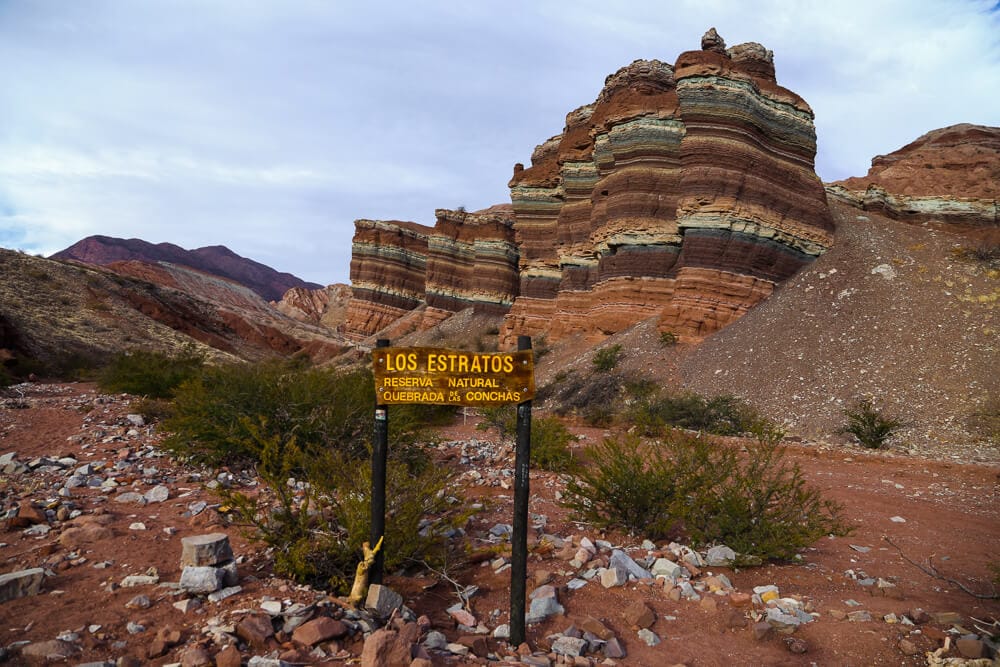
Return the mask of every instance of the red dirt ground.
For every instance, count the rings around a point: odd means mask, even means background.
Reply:
[[[661,586],[641,583],[606,590],[596,580],[578,591],[559,590],[566,614],[529,627],[528,641],[535,650],[548,650],[548,636],[589,615],[603,620],[624,643],[629,655],[614,664],[652,667],[662,665],[927,665],[926,653],[974,628],[975,620],[1000,619],[1000,601],[976,599],[949,581],[929,577],[906,559],[925,564],[930,558],[942,575],[980,593],[994,593],[988,564],[997,563],[1000,550],[1000,466],[934,460],[901,453],[872,453],[855,447],[790,443],[788,454],[826,495],[844,504],[856,530],[852,536],[822,539],[803,553],[803,563],[743,569],[712,568],[729,576],[738,592],[750,593],[756,585],[776,584],[783,596],[801,598],[819,617],[794,633],[808,647],[804,654],[789,653],[781,634],[756,640],[746,620],[752,609],[733,606],[728,596],[719,596],[714,611],[697,602],[672,602]],[[70,523],[55,522],[49,535],[33,538],[14,531],[0,532],[0,574],[40,565],[55,571],[39,595],[0,604],[0,647],[22,640],[46,641],[67,630],[80,632],[82,651],[69,664],[143,654],[154,632],[167,625],[182,631],[182,645],[146,665],[176,662],[182,646],[198,640],[210,616],[231,618],[258,606],[263,596],[312,602],[323,594],[270,577],[267,559],[211,510],[189,519],[182,515],[194,500],[218,501],[201,485],[214,473],[187,468],[164,458],[143,458],[140,465],[159,469],[137,473],[130,485],[141,493],[160,481],[172,489],[167,502],[140,507],[99,500],[100,489],[74,489],[73,501],[85,514]],[[15,451],[20,462],[42,455],[72,455],[80,461],[110,460],[158,441],[160,435],[146,429],[131,437],[121,425],[129,410],[127,397],[99,398],[90,384],[28,386],[25,409],[14,409],[9,401],[0,408],[0,454]],[[170,590],[158,588],[108,590],[107,584],[155,567],[164,582],[180,577],[180,537],[221,530],[230,534],[236,554],[248,558],[240,567],[242,593],[186,615],[173,608]],[[511,468],[512,445],[496,443],[494,434],[474,431],[473,420],[441,430],[439,450],[457,469],[484,474]],[[533,470],[530,512],[547,516],[547,534],[605,539],[642,557],[641,538],[604,534],[570,521],[554,497],[563,484],[557,475]],[[407,605],[454,641],[459,632],[443,610],[457,601],[450,584],[424,576],[389,576],[385,582],[403,593]],[[509,576],[483,564],[455,574],[463,583],[476,583],[481,592],[471,600],[472,613],[491,628],[509,619]],[[511,523],[512,490],[474,482],[466,474],[463,492],[468,502],[488,501],[468,529],[467,538],[477,543],[495,523]],[[57,498],[53,482],[64,477],[33,473],[0,480],[0,499],[5,509],[25,499],[42,502]],[[110,517],[111,539],[100,539],[71,551],[57,539],[67,527],[91,520],[100,513]],[[643,599],[658,615],[652,629],[663,641],[655,648],[646,647],[622,618],[623,608]],[[563,586],[574,573],[567,561],[553,553],[530,557],[528,586],[539,570],[551,572],[555,586]],[[952,611],[959,616],[910,627],[882,620],[887,613],[900,617],[918,607],[933,615]],[[886,596],[844,575],[849,569],[896,584]],[[343,643],[341,657],[320,664],[341,664],[360,653],[360,641]],[[605,436],[604,430],[577,428],[580,448]],[[154,603],[146,610],[128,610],[124,604],[141,591]],[[838,616],[857,609],[869,610],[872,622],[852,622]],[[467,452],[488,452],[463,466],[457,453],[464,442]],[[135,620],[150,630],[131,636],[124,627]],[[900,650],[900,639],[911,641],[918,653],[908,657]],[[461,658],[435,658],[435,664],[465,664]],[[142,521],[145,531],[129,530],[130,523]],[[93,564],[109,560],[107,569],[94,569]],[[30,664],[15,656],[10,664]],[[887,535],[900,550],[882,540]],[[850,545],[871,549],[864,554]]]

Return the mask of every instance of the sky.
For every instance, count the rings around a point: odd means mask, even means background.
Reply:
[[[196,247],[216,245],[319,284],[347,282],[354,219],[412,220],[433,226],[435,209],[463,207],[471,211],[510,201],[507,185],[516,162],[529,163],[533,147],[562,130],[566,113],[597,98],[606,76],[638,58],[673,62],[681,52],[699,48],[703,32],[714,26],[729,46],[753,40],[773,51],[778,82],[805,98],[817,115],[817,172],[824,181],[866,174],[873,156],[891,152],[933,129],[963,122],[1000,126],[1000,2],[977,0],[787,0],[535,1],[170,0],[0,0],[0,246],[47,256],[93,234]]]

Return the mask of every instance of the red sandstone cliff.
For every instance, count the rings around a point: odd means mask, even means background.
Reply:
[[[830,195],[861,210],[879,212],[891,218],[986,238],[1000,238],[1000,128],[967,124],[960,124],[931,131],[894,152],[873,158],[871,168],[866,176],[850,178],[830,184],[827,189]]]
[[[420,316],[413,328],[427,328],[468,307],[486,314],[504,314],[509,309],[517,292],[518,249],[514,242],[513,215],[507,207],[498,206],[475,213],[444,209],[437,209],[435,226],[430,227],[410,222],[359,220],[355,222],[351,267],[352,297],[347,308],[345,333],[356,339],[371,336],[404,317]]]
[[[833,227],[821,181],[814,174],[815,136],[812,111],[800,97],[775,83],[772,53],[754,42],[727,49],[713,29],[703,37],[701,50],[681,53],[674,66],[655,60],[635,62],[608,77],[596,101],[568,114],[563,133],[536,147],[529,169],[517,164],[510,185],[520,252],[520,293],[504,323],[508,345],[516,334],[546,334],[551,341],[574,334],[596,339],[654,315],[661,315],[661,328],[685,337],[702,337],[726,325],[773,292],[774,287],[831,245]]]

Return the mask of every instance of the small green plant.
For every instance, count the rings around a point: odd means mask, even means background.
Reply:
[[[614,369],[619,362],[622,350],[622,347],[619,343],[611,346],[603,348],[597,351],[592,358],[592,363],[596,371],[603,372],[608,372]]]
[[[666,347],[674,346],[678,343],[678,339],[677,335],[672,332],[668,331],[661,331],[659,337],[661,346]]]
[[[848,418],[848,424],[841,428],[839,432],[848,433],[854,436],[862,446],[871,449],[881,449],[889,439],[904,426],[904,422],[894,417],[885,415],[870,399],[858,399],[853,406],[846,408],[843,412]]]
[[[786,461],[780,444],[780,429],[761,429],[759,441],[744,452],[706,437],[671,432],[660,443],[643,444],[635,435],[621,443],[609,440],[587,452],[591,465],[568,484],[564,503],[578,517],[601,527],[619,527],[653,539],[681,535],[694,544],[724,543],[742,555],[744,562],[791,559],[798,551],[828,533],[847,534],[850,528],[843,518],[841,506],[822,497],[819,491],[806,483],[798,466]]]
[[[180,384],[198,375],[204,364],[204,357],[190,349],[177,355],[168,355],[160,352],[137,350],[117,355],[99,373],[97,380],[102,391],[113,393],[125,393],[157,399],[169,398]]]
[[[577,463],[568,445],[575,438],[559,420],[553,417],[543,417],[532,420],[531,429],[530,461],[532,466],[554,472],[566,472],[574,469]]]

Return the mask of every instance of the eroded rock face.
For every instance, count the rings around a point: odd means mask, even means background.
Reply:
[[[345,334],[358,339],[368,337],[402,320],[412,321],[412,328],[428,328],[456,312],[472,307],[479,312],[501,315],[509,310],[517,293],[519,251],[514,241],[513,212],[501,206],[474,213],[459,210],[437,209],[435,226],[430,227],[411,222],[359,220],[355,222],[351,268],[352,296],[347,307]]]
[[[636,61],[608,77],[596,102],[569,113],[563,133],[536,147],[529,169],[517,164],[510,185],[521,257],[519,295],[505,321],[504,338],[508,345],[517,334],[547,335],[551,341],[571,335],[598,338],[655,315],[661,315],[661,329],[696,339],[721,328],[767,296],[781,282],[831,246],[833,227],[823,187],[814,172],[815,136],[812,111],[800,97],[775,83],[772,53],[754,42],[727,49],[713,28],[702,40],[702,50],[682,53],[673,66],[659,61]]]
[[[984,233],[999,237],[1000,214],[1000,128],[967,124],[960,124],[931,131],[895,152],[873,158],[871,168],[866,176],[849,178],[832,184],[827,188],[830,195],[862,210],[877,212],[897,220],[919,224],[927,224],[952,231]]]

